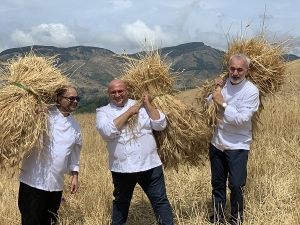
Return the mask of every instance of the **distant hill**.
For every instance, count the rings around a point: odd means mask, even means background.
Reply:
[[[50,46],[42,46],[37,45],[18,48],[8,49],[0,53],[0,62],[4,62],[17,55],[27,53],[33,50],[37,55],[48,56],[58,55],[60,68],[66,71],[66,75],[70,77],[77,86],[78,92],[83,98],[83,103],[90,101],[101,96],[105,96],[107,85],[113,78],[118,77],[122,74],[121,70],[124,59],[117,57],[115,53],[107,49],[95,47],[83,46],[78,46],[66,48],[61,48]],[[215,49],[200,42],[193,42],[160,49],[162,57],[165,58],[166,63],[171,63],[171,68],[176,71],[182,71],[181,76],[177,78],[177,88],[189,89],[201,84],[205,79],[209,79],[218,75],[222,70],[222,58],[225,52]],[[285,57],[289,61],[300,58],[294,55],[290,55]],[[128,56],[136,57],[138,53]]]
[[[66,48],[61,48],[50,46],[40,46],[36,45],[19,48],[8,49],[0,53],[0,61],[4,62],[17,55],[27,53],[33,49],[37,55],[46,56],[58,55],[60,68],[66,70],[66,74],[70,76],[79,89],[81,94],[86,101],[100,95],[104,95],[107,85],[112,79],[121,75],[121,67],[124,60],[116,56],[114,52],[103,48],[83,46],[79,46]],[[163,58],[166,55],[165,59],[166,63],[172,63],[172,70],[184,71],[179,78],[179,84],[187,88],[191,88],[200,83],[204,79],[214,76],[220,73],[222,66],[222,56],[224,52],[218,50],[205,45],[201,42],[194,42],[161,49],[161,54]],[[135,57],[136,53],[129,56]]]

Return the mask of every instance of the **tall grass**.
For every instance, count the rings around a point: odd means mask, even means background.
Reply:
[[[248,167],[248,177],[245,189],[245,225],[253,224],[258,225],[279,225],[283,224],[296,225],[300,223],[300,184],[300,158],[299,154],[300,128],[300,76],[300,60],[289,65],[289,76],[283,90],[275,96],[271,96],[264,101],[264,109],[260,116],[261,123],[256,130],[250,152]],[[63,197],[66,201],[61,203],[59,224],[64,225],[87,224],[85,225],[110,224],[112,193],[113,188],[108,167],[106,146],[95,129],[95,114],[80,114],[76,116],[82,128],[84,142],[81,157],[81,165],[80,178],[81,186],[79,192],[74,195],[69,194],[69,178],[66,176],[65,187]],[[172,206],[176,224],[181,225],[200,225],[209,224],[208,218],[211,212],[211,200],[210,167],[207,158],[201,166],[195,167],[181,164],[178,172],[171,169],[164,171],[167,185],[167,192]],[[11,177],[8,172],[1,171],[0,178],[0,224],[6,225],[11,224],[20,224],[20,216],[17,205],[18,186],[17,175]],[[137,185],[132,201],[127,225],[148,225],[155,224],[155,218],[147,198],[138,185]],[[228,208],[225,215],[228,216]]]

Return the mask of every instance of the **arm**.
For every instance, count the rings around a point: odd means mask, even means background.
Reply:
[[[72,194],[76,193],[79,187],[78,174],[79,176],[79,166],[80,162],[79,157],[80,159],[80,154],[82,147],[82,135],[79,128],[78,127],[79,131],[76,136],[76,142],[72,151],[69,157],[70,161],[69,168],[71,172],[70,173],[71,177],[72,175],[70,186],[70,193]]]
[[[118,117],[117,118],[113,118],[112,114],[108,107],[103,107],[96,110],[96,128],[102,137],[103,138],[107,140],[109,139],[113,139],[119,136],[120,135],[120,131],[118,130],[121,130],[123,125],[127,122],[130,117],[138,112],[139,108],[137,105],[135,105],[130,107],[127,111]]]
[[[113,139],[118,136],[119,136],[120,133],[115,126],[113,120],[114,119],[108,116],[112,114],[108,111],[108,107],[101,107],[96,110],[96,129],[104,139]]]
[[[251,120],[252,117],[255,111],[257,111],[260,103],[259,98],[259,92],[257,91],[248,96],[247,98],[242,101],[240,106],[235,108],[229,104],[225,109],[223,118],[224,122],[229,124],[236,125],[241,125],[245,122]]]
[[[160,119],[160,115],[158,111],[155,107],[152,106],[151,101],[151,97],[147,92],[142,95],[143,104],[149,116],[152,120],[158,120]]]
[[[167,124],[167,121],[165,115],[160,111],[153,106],[152,107],[151,100],[151,96],[147,93],[145,93],[142,95],[143,105],[146,111],[150,118],[151,124],[152,129],[156,131],[160,131],[165,129]]]
[[[115,119],[114,118],[113,122],[117,130],[120,131],[121,129],[128,120],[129,118],[138,113],[140,107],[137,103],[136,105],[131,106],[128,110]]]

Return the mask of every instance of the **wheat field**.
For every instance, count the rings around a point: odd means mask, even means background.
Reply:
[[[286,81],[282,91],[263,100],[264,108],[260,116],[260,123],[254,135],[249,157],[247,183],[245,189],[245,220],[244,225],[295,225],[300,224],[300,158],[299,154],[300,142],[300,60],[289,63]],[[80,188],[79,192],[74,195],[69,194],[68,186],[70,178],[66,177],[62,204],[59,213],[59,225],[105,225],[110,223],[112,194],[113,189],[110,172],[108,168],[107,155],[105,144],[95,129],[95,114],[79,114],[75,116],[80,123],[83,135],[83,147],[81,155]],[[198,166],[181,165],[178,172],[171,169],[165,170],[165,176],[168,196],[172,206],[176,225],[201,225],[210,224],[208,220],[211,210],[210,168],[208,158]],[[19,183],[17,179],[17,173],[13,175],[8,171],[2,170],[0,176],[0,225],[7,225],[20,224],[20,216],[17,204],[18,191]],[[155,224],[155,218],[147,198],[138,185],[133,197],[127,225],[150,225]],[[182,100],[188,103],[193,103],[197,89],[181,93]]]

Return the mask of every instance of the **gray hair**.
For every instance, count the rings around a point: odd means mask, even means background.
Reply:
[[[249,68],[250,64],[250,58],[247,56],[243,54],[235,54],[231,56],[228,62],[228,65],[230,65],[230,63],[232,59],[232,58],[236,58],[241,59],[246,61],[247,68]]]

